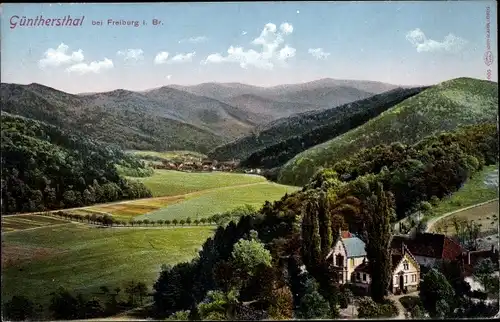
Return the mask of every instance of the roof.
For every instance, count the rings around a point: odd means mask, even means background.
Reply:
[[[354,236],[348,231],[342,231],[341,234],[341,238],[350,238]]]
[[[419,256],[430,257],[438,259],[444,259],[453,260],[460,256],[463,250],[461,246],[451,238],[441,234],[424,233],[422,234],[418,234],[412,239],[405,236],[394,236],[392,241],[391,248],[394,250],[401,249],[401,244],[404,243],[409,251],[415,256]]]
[[[347,256],[348,257],[361,257],[366,256],[365,244],[362,240],[357,237],[353,236],[354,237],[346,238],[342,238],[342,242],[344,245],[346,250]]]
[[[363,263],[357,266],[354,270],[354,271],[358,272],[362,272],[370,274],[370,271],[368,266],[368,262],[363,262]]]
[[[403,257],[403,255],[402,254],[398,254],[392,253],[394,254],[391,254],[392,265],[391,269],[393,273],[394,271],[397,267],[401,261]]]

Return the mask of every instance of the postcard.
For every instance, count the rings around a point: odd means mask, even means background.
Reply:
[[[238,320],[482,318],[499,316],[498,64],[497,6],[495,1],[212,2],[168,3],[1,3],[1,150],[2,320]]]

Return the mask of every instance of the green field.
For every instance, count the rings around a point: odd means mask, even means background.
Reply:
[[[375,146],[379,144],[389,144],[396,141],[406,144],[412,144],[435,132],[455,129],[460,124],[474,124],[484,122],[496,122],[498,113],[498,83],[469,78],[457,78],[434,86],[400,103],[364,124],[340,136],[311,148],[297,155],[283,166],[278,177],[278,182],[297,186],[306,184],[314,173],[322,167],[327,167],[358,152],[363,148]]]
[[[273,201],[279,199],[286,193],[290,193],[298,190],[297,187],[286,186],[277,184],[266,182],[243,187],[230,187],[213,190],[203,194],[188,197],[184,200],[171,205],[136,218],[138,220],[142,220],[147,219],[151,220],[182,219],[189,217],[193,220],[219,213],[225,212],[247,204],[259,208],[263,205],[266,200]]]
[[[7,233],[2,235],[2,301],[7,301],[14,295],[24,295],[45,304],[50,298],[49,294],[60,286],[72,291],[88,294],[97,290],[102,285],[113,287],[119,286],[123,288],[125,282],[130,280],[145,281],[150,288],[157,278],[162,264],[171,264],[192,259],[202,244],[213,232],[213,227],[168,228],[162,229],[95,228],[82,224],[70,223],[63,226],[51,227]]]
[[[139,178],[128,178],[132,180],[138,180],[144,183],[152,192],[154,197],[168,196],[172,196],[184,194],[202,190],[231,186],[250,184],[267,181],[264,177],[260,176],[238,173],[216,172],[192,173],[170,170],[155,170],[154,176]]]
[[[42,227],[59,224],[64,224],[69,222],[65,220],[57,218],[49,217],[34,215],[18,215],[14,216],[2,216],[1,225],[1,232],[10,232],[22,230]]]
[[[498,190],[485,185],[484,181],[489,174],[498,169],[498,165],[492,165],[484,168],[481,172],[475,174],[473,178],[467,181],[462,188],[453,194],[450,198],[446,198],[440,201],[437,205],[433,207],[428,217],[436,217],[459,209],[464,208],[487,201],[498,198]]]

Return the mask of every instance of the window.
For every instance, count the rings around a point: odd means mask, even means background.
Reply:
[[[363,273],[363,281],[366,281],[366,275],[367,274]]]
[[[403,262],[404,270],[408,270],[409,269],[409,265],[407,261],[405,261]]]
[[[336,266],[343,267],[344,257],[342,255],[338,254],[336,257]]]
[[[408,283],[408,275],[405,275],[405,284]]]
[[[356,279],[359,280],[361,279],[361,275],[358,271],[356,274]]]

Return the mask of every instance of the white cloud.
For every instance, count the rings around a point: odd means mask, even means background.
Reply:
[[[102,70],[110,69],[114,67],[112,60],[108,59],[109,58],[104,58],[104,60],[100,61],[94,61],[89,64],[85,63],[79,63],[71,66],[67,68],[66,69],[67,72],[74,72],[83,75],[83,74],[92,73],[98,73]]]
[[[308,53],[312,55],[314,57],[319,60],[320,59],[326,59],[330,54],[331,53],[324,52],[322,48],[314,48],[316,49],[310,48],[308,51]]]
[[[168,52],[161,52],[156,55],[154,62],[156,64],[167,64],[182,63],[191,62],[196,53],[194,52],[188,53],[182,54],[184,53],[177,54],[170,59],[168,59],[170,55],[169,54]]]
[[[143,55],[144,53],[142,49],[128,49],[126,50],[121,50],[117,52],[117,55],[123,57],[125,61],[137,61],[145,59]]]
[[[289,34],[293,32],[293,26],[291,24],[287,23],[283,23],[282,25],[281,23],[280,30],[285,34]]]
[[[295,12],[298,14],[301,12],[298,10]]]
[[[48,67],[55,67],[67,64],[72,64],[82,62],[84,59],[83,51],[80,49],[69,54],[68,51],[69,47],[62,42],[56,49],[50,48],[44,53],[44,57],[39,61],[39,65],[41,68]]]
[[[208,38],[204,36],[198,36],[196,37],[191,37],[187,39],[185,39],[179,40],[179,43],[187,42],[192,43],[199,43],[204,42],[208,40]]]
[[[272,70],[276,64],[284,64],[287,59],[295,56],[295,49],[285,44],[284,36],[291,34],[293,31],[293,26],[288,23],[282,23],[278,32],[276,25],[272,23],[268,23],[264,27],[260,35],[251,42],[251,44],[262,47],[260,51],[252,49],[245,50],[243,47],[230,46],[225,56],[219,53],[210,54],[206,59],[201,62],[202,64],[217,63],[238,63],[241,67],[246,69],[250,66],[258,68]]]
[[[193,53],[179,54],[175,55],[171,60],[167,61],[167,63],[180,63],[191,62],[193,57],[195,56],[195,52],[191,52]]]
[[[162,64],[166,63],[167,60],[169,56],[169,53],[167,52],[161,52],[157,54],[154,60],[154,64]]]
[[[451,33],[444,37],[444,39],[441,43],[432,39],[428,39],[421,29],[417,28],[410,31],[406,34],[406,38],[417,50],[417,52],[437,52],[441,51],[452,52],[457,52],[461,50],[468,42],[464,39],[459,37],[452,34]]]
[[[167,75],[166,77],[167,79],[171,79],[172,75]]]
[[[287,58],[294,57],[295,55],[296,49],[288,46],[289,45],[285,45],[280,51],[278,56],[280,60],[286,60]]]
[[[242,31],[241,35],[246,35],[248,33],[246,31]]]

